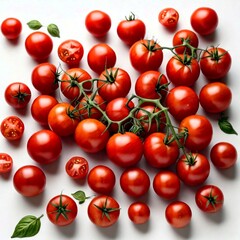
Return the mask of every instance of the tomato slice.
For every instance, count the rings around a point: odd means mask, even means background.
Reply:
[[[2,173],[6,173],[11,171],[13,163],[12,157],[9,155],[5,153],[0,153],[0,174]]]
[[[158,16],[158,19],[160,23],[164,26],[168,28],[172,28],[176,27],[176,26],[178,22],[179,17],[179,13],[173,8],[166,8],[162,10],[161,10]]]

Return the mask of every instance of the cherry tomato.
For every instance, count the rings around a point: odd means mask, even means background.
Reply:
[[[1,125],[1,131],[2,135],[8,140],[11,141],[19,140],[22,138],[24,131],[25,127],[23,122],[19,117],[15,116],[9,116],[2,120]]]
[[[26,197],[32,197],[36,196],[40,194],[44,191],[46,183],[46,177],[44,173],[39,167],[32,165],[26,165],[24,166],[19,168],[15,173],[13,179],[13,183],[16,190],[18,192],[22,195]]]
[[[175,28],[177,24],[179,19],[179,15],[178,11],[173,8],[166,8],[160,11],[158,16],[158,20],[164,27],[169,28]]]
[[[139,201],[131,204],[128,208],[128,216],[131,221],[135,224],[143,224],[147,222],[149,220],[150,216],[150,210],[149,206],[145,203],[143,202],[139,202]]]
[[[31,98],[31,91],[28,86],[24,83],[20,82],[15,82],[10,84],[9,84],[5,90],[4,96],[7,103],[12,107],[17,109],[21,109],[25,108],[28,104]]]
[[[13,164],[13,160],[11,156],[6,153],[0,153],[0,174],[5,173],[7,173],[11,171]]]
[[[7,39],[12,40],[16,39],[20,36],[22,29],[22,24],[19,19],[13,18],[12,17],[4,20],[1,25],[1,31],[2,33]]]

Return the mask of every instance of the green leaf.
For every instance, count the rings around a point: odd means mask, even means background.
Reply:
[[[90,198],[91,197],[87,197],[85,193],[83,191],[79,190],[80,191],[76,191],[76,192],[71,194],[75,199],[79,201],[79,205],[80,204],[84,203],[86,199]]]
[[[32,20],[26,24],[28,25],[30,29],[35,30],[37,30],[41,28],[42,26],[42,24],[37,20]]]
[[[222,117],[218,120],[218,124],[221,130],[225,133],[230,134],[234,134],[238,135],[238,134],[234,129],[232,125],[228,120],[228,117],[224,116],[220,116]]]
[[[47,28],[48,31],[51,36],[56,37],[60,37],[60,32],[58,27],[56,26],[58,25],[53,24],[49,24]]]
[[[14,231],[11,237],[12,238],[19,238],[30,237],[34,236],[39,232],[41,225],[41,223],[40,218],[44,216],[42,215],[38,218],[34,216],[30,215],[27,215],[20,220],[16,226]]]

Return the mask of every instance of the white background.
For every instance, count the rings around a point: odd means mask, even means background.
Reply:
[[[13,157],[14,163],[13,171],[6,176],[0,176],[0,240],[9,240],[15,226],[22,217],[29,214],[39,216],[44,213],[41,230],[33,239],[39,240],[94,239],[157,239],[172,240],[191,239],[198,240],[215,238],[221,240],[231,239],[240,240],[239,217],[240,213],[239,164],[229,170],[219,171],[211,165],[211,173],[207,182],[218,186],[223,190],[225,197],[224,208],[218,213],[209,215],[198,211],[194,201],[194,189],[183,186],[179,199],[185,201],[190,205],[193,215],[191,224],[187,228],[178,230],[171,228],[165,220],[164,215],[165,208],[168,202],[158,198],[151,188],[147,196],[139,199],[147,201],[151,209],[151,217],[148,223],[141,226],[134,226],[127,217],[127,208],[134,199],[127,197],[121,190],[118,182],[121,170],[109,163],[104,154],[92,155],[86,155],[76,146],[72,138],[63,138],[63,151],[59,161],[47,166],[41,166],[47,175],[47,184],[44,193],[34,198],[26,198],[17,193],[13,187],[12,180],[15,171],[20,167],[27,164],[36,164],[28,155],[26,149],[27,140],[33,133],[42,128],[31,118],[30,105],[38,93],[31,84],[31,72],[36,63],[27,54],[24,47],[25,38],[32,32],[25,23],[36,18],[44,25],[51,23],[57,24],[61,32],[61,39],[54,38],[54,48],[49,61],[57,65],[60,63],[55,50],[61,42],[67,39],[76,39],[83,44],[85,52],[80,66],[96,76],[89,68],[86,61],[87,52],[93,44],[104,40],[116,51],[117,57],[116,66],[121,67],[130,73],[133,83],[133,87],[138,74],[130,65],[128,54],[128,49],[117,36],[116,29],[118,23],[132,12],[146,23],[146,38],[154,38],[163,46],[171,46],[173,32],[165,30],[158,22],[157,17],[160,10],[166,7],[173,7],[178,10],[180,17],[177,30],[184,28],[191,29],[190,20],[191,13],[198,7],[207,6],[214,8],[219,15],[219,23],[216,33],[212,36],[204,38],[200,37],[200,47],[219,45],[229,51],[232,57],[232,68],[226,79],[233,93],[232,104],[228,113],[231,123],[240,134],[239,115],[239,94],[240,90],[239,77],[239,42],[240,2],[236,0],[220,0],[204,1],[180,0],[176,1],[162,0],[123,0],[119,1],[101,0],[90,0],[86,1],[74,0],[61,1],[29,0],[1,0],[0,9],[0,22],[9,17],[15,17],[21,20],[23,27],[22,35],[17,42],[11,43],[0,34],[0,121],[12,114],[20,116],[26,125],[24,136],[20,142],[14,143],[8,142],[0,135],[0,152],[7,152]],[[118,223],[109,229],[101,229],[92,224],[87,216],[87,209],[88,201],[79,207],[79,213],[76,220],[72,225],[65,227],[57,227],[50,223],[45,213],[45,208],[50,198],[62,192],[69,195],[80,189],[85,191],[88,196],[94,194],[85,183],[74,181],[67,176],[64,169],[66,160],[75,155],[82,155],[88,159],[91,167],[97,164],[107,164],[115,170],[117,181],[113,195],[119,202],[121,206],[121,214]],[[6,104],[4,98],[4,91],[7,85],[16,81],[26,82],[32,90],[32,99],[26,111],[16,111]],[[87,31],[84,24],[84,19],[88,12],[95,9],[103,10],[108,13],[112,20],[112,27],[106,38],[99,40],[91,36]],[[238,150],[240,141],[238,136],[225,134],[218,129],[215,116],[209,116],[214,127],[214,136],[210,147],[220,141],[230,141]],[[165,74],[165,65],[170,55],[164,51],[165,58],[160,70]],[[197,85],[197,90],[208,81],[201,75]],[[147,169],[152,179],[157,170]],[[205,114],[200,107],[199,114]],[[46,32],[46,27],[41,30]],[[141,166],[145,167],[143,162]]]

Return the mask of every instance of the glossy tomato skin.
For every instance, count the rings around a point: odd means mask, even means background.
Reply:
[[[179,15],[178,11],[173,8],[166,8],[160,11],[158,16],[158,20],[164,27],[169,28],[175,28],[177,25],[179,19]]]
[[[150,185],[150,179],[146,171],[141,168],[137,167],[133,167],[135,168],[129,168],[123,171],[123,172],[120,177],[120,185],[122,190],[128,195],[134,197],[139,197],[143,196],[149,191]]]
[[[57,134],[52,131],[43,129],[36,132],[32,134],[28,140],[27,145],[27,149],[28,153],[33,160],[41,164],[49,164],[58,160],[62,151],[62,143],[60,138]]]
[[[116,133],[110,137],[108,143],[107,141],[106,150],[108,157],[112,162],[118,166],[125,168],[127,167],[131,167],[135,165],[141,160],[143,153],[143,144],[140,138],[135,134],[131,132],[126,132],[124,133]]]
[[[146,203],[138,201],[137,202],[133,202],[128,208],[128,216],[131,221],[135,224],[144,224],[149,221],[150,215],[150,210],[149,206]]]
[[[50,55],[52,51],[53,47],[53,43],[51,38],[47,34],[43,33],[45,32],[35,31],[28,36],[25,41],[25,47],[28,54],[34,59],[38,61],[42,61],[47,59]]]
[[[10,172],[12,170],[13,164],[13,160],[11,156],[9,154],[5,153],[0,153],[0,174],[4,174]]]
[[[16,18],[10,17],[12,18],[6,18],[1,24],[1,31],[4,36],[8,39],[11,40],[17,39],[20,35],[22,31],[22,24],[20,20]]]
[[[24,166],[19,168],[15,173],[13,179],[13,183],[15,188],[17,192],[26,197],[32,197],[36,196],[40,194],[44,191],[46,183],[46,177],[44,173],[39,167],[32,165],[26,165]]]

